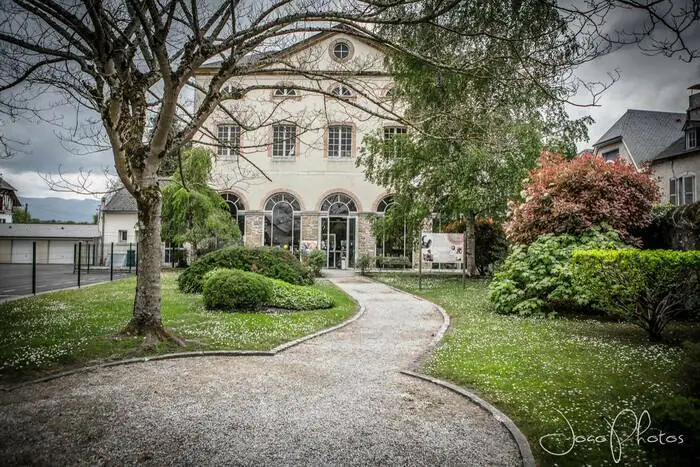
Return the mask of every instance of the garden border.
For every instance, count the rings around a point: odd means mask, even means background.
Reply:
[[[466,389],[449,382],[430,376],[407,370],[402,370],[400,373],[408,376],[426,381],[445,388],[454,392],[468,399],[489,413],[507,429],[516,443],[521,456],[522,464],[525,467],[535,467],[536,463],[528,440],[513,421],[506,415],[494,406],[474,393]],[[372,278],[375,282],[385,285],[393,290],[410,296],[416,299],[427,302],[432,304],[442,316],[443,323],[430,344],[429,349],[438,344],[444,336],[451,323],[450,317],[442,307],[429,300]]]
[[[89,366],[82,367],[62,372],[10,386],[0,388],[4,392],[10,392],[20,388],[73,375],[117,366],[154,361],[184,358],[227,356],[265,356],[272,357],[279,353],[312,339],[335,331],[345,327],[360,319],[366,311],[366,307],[358,303],[354,298],[350,297],[357,305],[355,313],[351,317],[336,325],[279,345],[270,350],[265,351],[247,350],[225,350],[180,352],[111,361]]]

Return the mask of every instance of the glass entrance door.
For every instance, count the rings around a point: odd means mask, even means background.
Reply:
[[[356,219],[353,217],[322,217],[321,240],[321,248],[326,254],[328,268],[341,268],[343,259],[347,261],[347,267],[354,267],[355,261],[355,239]]]

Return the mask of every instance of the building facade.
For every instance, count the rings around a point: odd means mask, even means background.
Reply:
[[[328,267],[353,267],[359,255],[365,253],[376,254],[377,243],[371,232],[372,218],[390,205],[392,199],[385,189],[366,180],[363,169],[356,164],[366,135],[389,138],[407,131],[393,116],[400,115],[400,105],[392,95],[392,82],[386,68],[386,57],[377,45],[340,31],[318,34],[274,55],[275,62],[260,60],[261,66],[251,61],[252,71],[229,81],[223,89],[224,93],[251,87],[257,88],[236,99],[223,99],[221,107],[209,117],[196,140],[200,144],[211,148],[217,155],[212,184],[230,204],[232,215],[237,218],[247,246],[279,246],[297,253],[316,248],[326,251]],[[196,79],[199,88],[206,88],[218,68],[217,62],[199,68]],[[199,104],[203,97],[201,93],[195,99]]]
[[[14,208],[22,206],[16,192],[16,189],[9,184],[0,176],[0,224],[12,223],[12,215]]]
[[[700,84],[689,87],[689,105],[685,113],[638,110],[628,110],[594,145],[595,154],[610,161],[620,158],[632,164],[639,170],[646,165],[650,165],[661,192],[661,204],[683,205],[697,202],[700,191],[698,179],[700,172]]]

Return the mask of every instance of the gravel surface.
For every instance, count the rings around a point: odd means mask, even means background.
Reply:
[[[521,461],[514,441],[498,421],[468,400],[443,388],[400,374],[425,352],[442,322],[431,304],[360,278],[334,278],[335,282],[368,308],[364,316],[347,327],[309,341],[273,357],[208,357],[159,361],[117,367],[71,376],[0,394],[0,465],[32,464],[263,465],[484,465],[518,465]]]

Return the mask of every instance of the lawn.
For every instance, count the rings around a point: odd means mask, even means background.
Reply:
[[[632,409],[638,417],[655,402],[679,393],[682,387],[675,374],[684,351],[676,343],[699,331],[696,326],[677,324],[667,330],[673,344],[650,344],[644,331],[630,324],[590,319],[539,319],[502,316],[489,311],[487,281],[479,280],[468,281],[464,289],[459,279],[429,276],[423,280],[423,290],[419,291],[417,277],[401,274],[379,274],[376,279],[424,297],[442,306],[451,316],[452,326],[425,366],[426,373],[472,389],[509,415],[529,439],[534,454],[541,465],[614,465],[609,442],[610,429],[605,419],[612,421],[622,409]],[[621,454],[619,465],[651,465],[645,452],[633,438],[623,443],[616,456]],[[544,451],[539,442],[542,435],[562,433],[568,436],[542,440],[549,451],[562,454],[572,446],[571,431],[559,410],[570,423],[576,435],[600,437],[576,444],[567,455],[555,456]],[[616,431],[621,436],[632,431],[632,417],[629,413],[618,420]],[[662,448],[673,449],[673,444]]]
[[[144,355],[139,348],[140,340],[136,338],[117,339],[113,337],[128,321],[131,315],[136,279],[131,278],[81,289],[55,292],[0,305],[0,379],[12,379],[30,377],[41,373],[96,361]],[[356,311],[357,305],[350,297],[329,282],[319,281],[314,287],[329,294],[335,299],[336,307],[326,310],[273,314],[220,313],[205,311],[200,294],[182,294],[177,289],[176,274],[170,273],[162,275],[162,313],[165,326],[187,340],[187,347],[183,348],[168,344],[161,344],[150,353],[196,350],[269,350],[283,343],[342,322]]]

